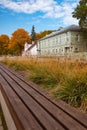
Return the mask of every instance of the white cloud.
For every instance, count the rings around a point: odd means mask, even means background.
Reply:
[[[63,19],[63,24],[65,25],[69,25],[74,24],[78,25],[78,20],[75,19],[70,16],[72,15],[69,15],[64,18]]]
[[[63,3],[62,8],[63,6],[64,17],[63,18],[63,22],[65,25],[74,24],[78,24],[78,20],[72,17],[72,12],[73,12],[75,7],[76,7],[77,4],[76,3],[72,3],[68,4],[70,3],[66,4],[68,3]]]
[[[56,5],[58,3],[53,0],[21,0],[17,2],[16,2],[12,0],[0,0],[0,3],[3,7],[8,8],[16,12],[32,13],[33,13],[37,11],[43,11],[41,12],[47,13],[51,10],[53,10],[53,9]]]
[[[11,0],[0,0],[0,4],[2,7],[10,9],[16,12],[30,13],[28,14],[34,13],[38,11],[42,12],[43,14],[43,16],[41,17],[46,18],[46,17],[53,18],[61,18],[63,19],[63,23],[65,24],[69,23],[67,24],[71,23],[70,24],[74,23],[72,22],[77,23],[77,20],[73,18],[72,17],[72,13],[77,4],[79,0],[74,0],[68,1],[70,0],[64,0],[60,5],[54,0],[15,0],[17,1]]]

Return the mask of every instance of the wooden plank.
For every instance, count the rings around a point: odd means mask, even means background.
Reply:
[[[19,74],[14,72],[14,71],[9,69],[9,68],[6,67],[6,69],[17,77],[18,77],[27,84],[35,90],[44,97],[50,102],[52,103],[63,111],[70,116],[76,120],[80,123],[87,128],[87,115],[83,113],[80,112],[74,108],[64,102],[60,100],[56,101],[54,100],[45,93],[46,94],[44,94],[42,89],[39,89],[38,91],[38,86],[33,83],[29,81],[25,81],[24,77],[23,77]]]
[[[64,113],[63,111],[62,112],[60,110],[58,110],[58,108],[56,108],[56,107],[52,106],[52,103],[50,103],[43,100],[43,97],[39,97],[39,96],[37,96],[37,94],[35,95],[35,92],[33,92],[34,95],[33,96],[34,97],[37,98],[38,102],[40,101],[40,103],[42,103],[43,104],[43,106],[46,106],[45,108],[48,109],[48,110],[52,114],[57,116],[55,116],[57,118],[58,117],[58,120],[60,120],[60,122],[63,122],[64,123],[65,127],[68,125],[67,129],[69,127],[70,128],[70,127],[73,127],[72,129],[75,129],[76,128],[76,129],[79,129],[80,128],[80,129],[83,129],[83,127],[78,122],[74,121],[74,119],[68,116],[66,113]],[[25,83],[23,83],[23,81],[21,82],[21,80],[20,79],[16,79],[17,77],[14,77],[12,74],[11,76],[14,79],[19,80],[15,82],[21,83],[22,88],[24,86],[24,88],[28,88],[28,87],[25,87],[26,85]],[[32,93],[32,90],[29,89],[29,92]],[[41,101],[39,100],[38,99],[41,99]],[[59,112],[57,113],[57,111]],[[64,114],[66,115],[64,116]],[[25,90],[28,91],[28,90]],[[67,120],[66,120],[67,117]],[[74,127],[73,126],[74,125]],[[41,95],[40,95],[41,96]]]
[[[24,130],[39,129],[37,130],[41,129],[40,130],[44,129],[37,121],[33,115],[31,113],[26,107],[16,94],[9,85],[4,78],[0,75],[0,84],[2,84],[2,88],[0,85],[1,92],[2,92],[7,104],[9,109],[10,109],[11,114],[13,118],[18,130]]]
[[[71,116],[71,117],[75,119],[81,124],[87,128],[87,114],[82,112],[81,112],[75,108],[70,106],[70,105],[66,103],[61,100],[56,101],[58,102],[54,101],[54,102],[57,106],[61,107],[64,111],[67,111],[65,112]]]
[[[76,129],[82,128],[81,129],[83,128],[82,125],[81,125],[71,117],[59,108],[47,100],[45,99],[47,98],[45,98],[39,94],[28,85],[25,84],[25,83],[15,76],[11,74],[8,72],[8,74],[10,74],[10,75],[18,84],[19,85],[25,90],[27,90],[25,91],[29,93],[27,94],[30,94],[36,102],[37,102],[49,113],[60,122],[61,122],[61,124],[65,126],[67,128],[73,127],[73,129],[77,128]],[[67,117],[67,121],[66,119]],[[18,93],[18,90],[17,91]]]
[[[56,130],[56,129],[60,130],[64,129],[53,117],[52,118],[50,114],[47,113],[49,112],[47,112],[38,104],[37,103],[35,100],[33,100],[31,96],[30,96],[26,93],[25,93],[23,89],[20,88],[18,84],[15,83],[17,82],[15,82],[5,73],[0,70],[0,71],[4,77],[5,78],[6,78],[10,85],[12,84],[11,88],[15,90],[14,91],[18,94],[19,97],[23,102],[26,106],[33,114],[45,128],[49,130],[54,130],[52,129]]]
[[[0,104],[2,108],[5,119],[7,126],[8,130],[17,130],[16,126],[10,112],[7,105],[5,100],[2,94],[1,89],[0,92]]]
[[[5,74],[5,78],[6,78],[8,74],[8,77],[10,77],[9,83],[10,83],[10,79],[12,84],[14,83],[15,84],[13,88],[16,86],[17,86],[16,93],[20,92],[21,90],[21,94],[20,97],[23,96],[24,96],[25,98],[26,92],[28,96],[31,96],[28,98],[31,98],[31,104],[32,102],[33,101],[46,111],[46,112],[50,114],[51,117],[52,115],[52,119],[53,118],[64,127],[65,127],[65,129],[75,130],[79,129],[77,130],[86,130],[87,128],[87,116],[84,114],[77,111],[65,103],[60,100],[58,101],[60,102],[56,102],[52,100],[46,95],[41,91],[43,90],[38,90],[38,87],[34,86],[36,85],[31,85],[31,83],[29,82],[24,81],[26,80],[20,78],[18,74],[17,76],[13,71],[7,71],[11,69],[4,69],[4,67],[0,66],[3,69],[2,74],[4,71],[7,72],[3,74]],[[26,99],[26,106],[29,99],[26,97],[24,100],[24,103]],[[12,81],[16,80],[15,81],[15,82]],[[20,88],[17,87],[21,86],[20,87]],[[31,110],[32,108],[34,109],[32,106]],[[83,121],[84,119],[85,123]],[[69,111],[72,110],[71,112]],[[25,95],[24,93],[25,91]],[[28,105],[30,105],[29,103]],[[33,106],[33,104],[31,105]],[[79,118],[80,116],[80,120]],[[85,120],[84,118],[85,116]],[[66,120],[67,118],[67,122]]]

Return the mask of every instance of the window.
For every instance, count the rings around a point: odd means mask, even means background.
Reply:
[[[58,52],[57,48],[56,50],[56,54]]]
[[[66,40],[68,43],[69,39],[69,32],[67,32],[66,35]]]
[[[50,54],[50,50],[48,50],[48,54]]]
[[[61,37],[60,35],[60,39],[59,43],[61,44]]]
[[[55,49],[52,50],[52,51],[54,55]]]
[[[71,47],[70,49],[71,53],[73,51],[73,47]]]
[[[75,52],[78,52],[79,49],[77,48],[75,48]]]
[[[77,33],[75,39],[78,43],[79,41],[79,35]]]

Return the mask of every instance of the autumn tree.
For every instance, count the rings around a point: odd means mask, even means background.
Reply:
[[[19,29],[17,29],[12,35],[9,47],[10,48],[10,52],[14,55],[20,55],[21,54],[24,47],[25,42],[30,42],[30,36],[28,32],[21,28]]]
[[[46,30],[44,31],[43,31],[39,33],[36,34],[36,39],[38,40],[47,35],[53,32],[53,30]]]
[[[31,40],[34,41],[36,40],[36,36],[35,29],[34,25],[32,26],[31,35]]]
[[[76,7],[74,12],[73,13],[73,17],[78,19],[79,20],[79,24],[81,28],[86,28],[87,30],[87,0],[80,0],[79,5],[76,6],[78,7]]]
[[[3,34],[0,36],[0,55],[7,55],[9,50],[8,48],[10,39],[9,38],[7,35]]]

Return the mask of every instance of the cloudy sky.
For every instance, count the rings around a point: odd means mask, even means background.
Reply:
[[[0,0],[0,35],[2,34],[6,34],[10,36],[11,36],[12,33],[19,28],[23,28],[30,33],[33,25],[35,26],[35,30],[37,33],[46,30],[55,30],[62,26],[63,27],[65,27],[72,24],[78,24],[78,21],[74,18],[72,18],[72,13],[75,8],[79,2],[79,0]]]

